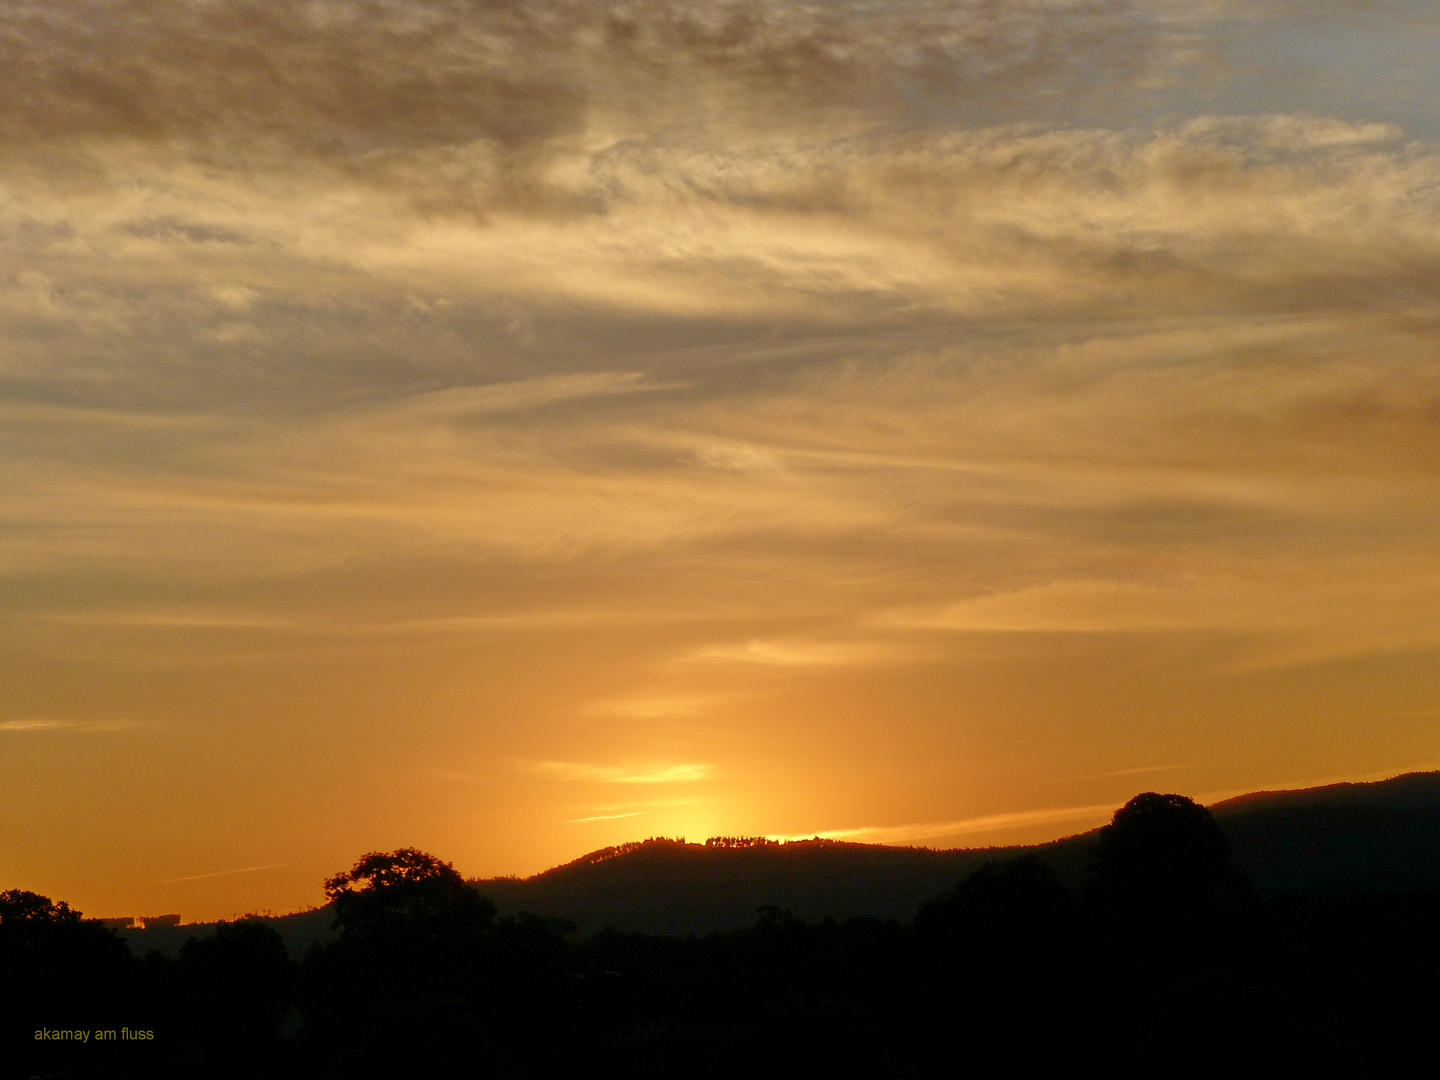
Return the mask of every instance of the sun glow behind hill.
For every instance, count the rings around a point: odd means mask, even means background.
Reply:
[[[1433,673],[1440,653],[1440,443],[1436,439],[1440,157],[1434,5],[1192,2],[570,2],[24,2],[0,14],[0,404],[0,825],[9,839],[2,882],[69,898],[85,911],[183,910],[189,918],[316,903],[318,882],[368,850],[418,844],[474,875],[532,872],[634,835],[823,835],[937,844],[1039,841],[1096,823],[1140,786],[1204,793],[1412,768],[1440,756]]]

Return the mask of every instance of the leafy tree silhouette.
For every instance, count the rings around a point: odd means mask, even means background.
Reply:
[[[1143,911],[1159,914],[1203,907],[1223,897],[1243,891],[1243,883],[1231,864],[1229,840],[1209,810],[1183,795],[1148,792],[1136,796],[1116,812],[1110,824],[1101,829],[1089,852],[1092,889],[1105,902],[1125,910],[1130,915]]]
[[[1173,1057],[1178,1048],[1173,1032],[1180,1030],[1212,1047],[1227,1047],[1222,1056],[1255,1055],[1263,1040],[1257,1035],[1242,1037],[1236,1024],[1221,1019],[1241,1015],[1228,1007],[1198,1011],[1193,996],[1186,1010],[1193,1017],[1210,1016],[1209,1027],[1178,1029],[1155,1010],[1176,985],[1207,972],[1244,970],[1259,944],[1253,937],[1249,888],[1231,864],[1229,840],[1209,810],[1183,795],[1146,792],[1131,799],[1100,832],[1089,851],[1091,912],[1096,920],[1092,965],[1109,982],[1103,991],[1113,1006],[1119,1027],[1130,1029],[1118,1045],[1126,1046],[1131,1072],[1148,1075],[1144,1046],[1167,1048],[1160,1057]],[[1229,981],[1199,983],[1199,997],[1228,992]],[[1194,1052],[1185,1061],[1199,1060]]]
[[[367,853],[351,868],[325,880],[325,894],[332,904],[339,933],[337,940],[314,950],[307,964],[318,1041],[330,1043],[333,1075],[368,1077],[440,1076],[491,1071],[489,1041],[477,1015],[487,1012],[496,907],[466,883],[451,865],[415,848]]]
[[[390,853],[372,852],[365,855],[348,871],[337,873],[324,882],[326,898],[333,904],[337,924],[343,936],[354,938],[397,936],[428,938],[458,930],[472,932],[488,929],[497,912],[493,904],[470,887],[452,865],[414,848],[402,848]]]
[[[88,1029],[136,1021],[129,1009],[135,963],[122,940],[98,921],[85,919],[66,904],[33,892],[11,888],[0,893],[0,1016],[3,1052],[16,1059],[8,1064],[16,1075],[85,1068],[97,1051],[93,1045],[66,1044],[53,1050],[32,1040],[33,1031],[42,1027]],[[118,1004],[128,1008],[124,1020],[116,1020]]]
[[[81,914],[70,909],[65,901],[53,902],[47,897],[36,893],[18,889],[0,890],[0,926],[21,923],[43,924],[71,923],[80,921]]]

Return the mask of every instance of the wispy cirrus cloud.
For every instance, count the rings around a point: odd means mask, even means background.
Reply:
[[[363,161],[380,150],[485,142],[502,154],[577,134],[596,106],[621,115],[707,117],[718,103],[784,106],[746,115],[750,123],[782,122],[836,108],[899,107],[920,97],[937,110],[947,103],[1031,92],[1042,99],[1062,88],[1072,95],[1171,75],[1185,51],[1183,25],[1142,4],[1059,5],[1029,0],[1007,4],[908,2],[880,7],[856,0],[819,7],[792,4],[663,0],[611,10],[580,2],[472,7],[416,4],[367,9],[317,8],[292,0],[219,7],[183,0],[154,4],[70,0],[62,5],[11,4],[5,22],[18,103],[0,114],[0,132],[17,141],[122,138],[157,142],[188,138],[226,145],[248,137],[262,153],[265,136],[288,152]],[[679,83],[693,91],[683,105],[656,91]],[[105,93],[87,93],[73,76],[83,70]],[[109,53],[93,49],[96,34],[115,44]],[[274,79],[272,63],[293,74],[281,84]],[[119,57],[147,57],[144,72]]]
[[[658,763],[636,766],[619,766],[557,761],[525,762],[524,770],[544,777],[566,781],[578,781],[607,784],[635,784],[642,785],[692,783],[709,779],[716,767],[710,764],[688,763]]]
[[[1087,806],[1043,809],[987,815],[951,821],[918,823],[890,826],[873,826],[826,830],[807,835],[796,835],[779,838],[793,840],[805,839],[815,836],[820,838],[882,844],[964,836],[1032,826],[1077,823],[1093,820],[1097,823],[1114,812],[1116,804],[1098,804]]]
[[[712,711],[727,700],[719,696],[686,695],[682,696],[658,695],[640,695],[634,697],[601,701],[591,705],[587,711],[596,715],[645,720],[652,720],[699,716]]]
[[[1109,778],[1113,777],[1182,771],[1202,767],[1199,763],[1184,763],[1183,764],[1142,766],[1082,775],[1057,778],[1050,782],[1057,783],[1084,780]]]
[[[249,873],[282,867],[290,864],[284,863],[271,863],[235,869],[176,877],[159,881],[155,884],[170,884],[209,879]]]
[[[156,722],[124,719],[86,720],[51,718],[26,718],[0,721],[0,732],[18,733],[64,731],[110,732],[142,729],[156,726]]]
[[[810,667],[841,666],[891,661],[907,658],[908,650],[894,643],[879,641],[820,641],[800,639],[753,639],[745,642],[712,644],[686,653],[681,660],[688,662],[742,663],[781,667]]]
[[[606,372],[602,371],[551,375],[530,379],[471,387],[456,387],[414,396],[406,400],[398,413],[402,422],[412,417],[430,420],[463,420],[467,417],[519,412],[555,404],[617,395],[654,393],[685,388],[685,383],[652,381],[642,372]]]

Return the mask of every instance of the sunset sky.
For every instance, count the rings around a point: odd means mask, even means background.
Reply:
[[[473,876],[532,873],[605,845],[652,835],[769,834],[952,846],[1030,842],[1091,828],[1138,790],[1221,793],[1402,772],[1440,761],[1440,12],[1433,0],[635,0],[10,0],[0,8],[0,884],[61,897],[91,916],[180,912],[188,920],[318,904],[321,880],[370,850],[419,845]]]

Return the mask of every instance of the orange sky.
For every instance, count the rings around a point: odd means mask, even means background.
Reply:
[[[535,872],[601,846],[650,835],[768,834],[951,845],[1035,841],[1091,827],[1140,789],[1202,795],[1402,771],[1440,761],[1440,299],[1440,136],[1433,4],[1182,0],[784,3],[355,3],[21,0],[0,18],[0,547],[0,886],[40,890],[97,916],[179,911],[189,920],[317,904],[321,880],[369,850],[416,844],[475,876]]]

